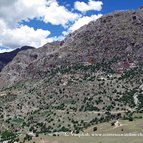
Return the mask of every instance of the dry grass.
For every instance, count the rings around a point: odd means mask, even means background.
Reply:
[[[143,137],[139,136],[130,136],[124,137],[110,136],[104,137],[94,136],[89,136],[85,137],[85,136],[80,137],[74,136],[59,136],[53,137],[55,136],[43,135],[42,134],[37,138],[33,138],[33,140],[26,143],[33,143],[34,141],[37,143],[142,143]],[[93,130],[93,127],[86,130],[85,129],[85,134],[88,133],[91,135],[92,134],[118,134],[135,133],[143,133],[143,128],[142,130],[143,124],[143,120],[141,119],[139,119],[132,122],[130,122],[126,120],[119,121],[121,125],[122,126],[116,127],[111,126],[111,123],[104,123],[97,126],[98,128],[99,129],[95,132],[91,131]]]

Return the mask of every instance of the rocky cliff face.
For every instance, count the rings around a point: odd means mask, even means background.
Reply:
[[[135,11],[115,12],[111,14],[104,16],[96,21],[97,22],[92,22],[88,25],[81,28],[77,31],[76,31],[66,38],[64,46],[63,51],[67,50],[66,53],[69,54],[75,53],[74,56],[67,56],[68,60],[74,62],[74,60],[81,62],[90,62],[94,64],[101,63],[103,63],[110,64],[111,68],[116,71],[120,64],[122,65],[123,62],[127,62],[128,64],[136,62],[141,62],[143,57],[142,58],[143,36],[143,13],[141,10],[137,10],[139,11]]]
[[[16,56],[18,52],[27,50],[28,49],[35,49],[32,47],[28,46],[24,46],[20,48],[10,52],[0,53],[0,72],[4,67],[5,66],[10,62],[12,61],[15,56]]]
[[[42,47],[38,49],[28,49],[25,51],[23,50],[18,53],[8,65],[3,68],[0,74],[0,87],[7,87],[13,84],[18,81],[27,79],[28,78],[33,78],[33,76],[36,71],[38,72],[38,68],[39,70],[41,68],[40,66],[41,62],[43,65],[43,59],[45,59],[49,54],[54,52],[56,50],[55,45],[59,46],[59,42],[54,42],[56,43],[48,44],[47,44]],[[42,68],[41,70],[44,70],[44,64]]]
[[[7,85],[7,82],[12,83],[26,78],[30,78],[37,77],[37,73],[47,71],[60,66],[64,66],[73,64],[78,63],[89,64],[93,64],[101,66],[106,68],[108,67],[112,72],[116,72],[121,73],[125,70],[136,66],[140,63],[141,64],[143,60],[143,10],[141,9],[135,11],[127,11],[115,12],[111,14],[106,15],[96,21],[94,21],[83,27],[73,33],[69,34],[63,42],[59,43],[54,43],[45,45],[39,49],[24,51],[20,52],[13,60],[12,62],[3,69],[1,73],[1,77],[0,81],[2,81],[3,85]]]

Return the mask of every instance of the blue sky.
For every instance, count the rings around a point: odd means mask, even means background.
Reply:
[[[112,11],[119,10],[126,10],[131,9],[135,10],[139,8],[139,7],[143,5],[143,0],[98,0],[100,1],[94,0],[38,0],[0,0],[0,31],[2,31],[0,37],[0,52],[8,51],[26,45],[34,46],[35,47],[39,47],[48,42],[51,42],[55,40],[60,40],[64,38],[68,33],[78,29],[85,24],[87,24],[91,21],[99,18],[103,15],[107,13],[111,13]]]
[[[100,13],[105,14],[110,13],[116,10],[124,10],[131,9],[135,10],[139,8],[142,4],[143,6],[143,0],[100,0],[103,2],[102,11],[101,9]],[[60,36],[62,32],[65,29],[61,26],[57,26],[50,24],[45,24],[44,22],[40,21],[39,21],[35,19],[36,20],[33,20],[29,22],[24,22],[24,24],[31,26],[29,27],[34,27],[36,29],[40,28],[38,27],[45,29],[50,29],[52,33],[51,34],[50,36]],[[58,2],[60,5],[64,5],[67,8],[71,10],[72,10],[73,6],[74,8],[74,2],[75,4],[76,0],[58,0]],[[93,14],[98,14],[99,12],[92,10],[90,11],[89,11],[85,14],[89,16]],[[81,0],[79,1],[87,3],[89,1],[87,0]]]
[[[102,14],[103,13],[109,13],[115,10],[121,10],[134,9],[138,9],[142,4],[143,6],[143,1],[141,0],[99,0],[103,2]],[[72,8],[74,6],[74,2],[77,0],[59,0],[57,1],[61,4],[70,4]],[[78,1],[85,2],[86,2],[87,4],[88,0],[80,0]]]

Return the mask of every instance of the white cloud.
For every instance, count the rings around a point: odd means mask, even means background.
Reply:
[[[51,43],[49,42],[60,41],[61,41],[65,38],[64,35],[60,35],[62,36],[56,36],[48,38],[47,41],[47,42]]]
[[[61,25],[65,27],[69,22],[73,22],[74,21],[80,17],[80,15],[81,14],[73,13],[68,10],[63,6],[59,6],[57,2],[55,1],[56,2],[51,2],[48,7],[46,7],[40,10],[41,14],[42,12],[44,16],[43,18],[44,22],[48,23],[49,22],[54,25]]]
[[[21,21],[21,20],[25,20],[32,19],[36,17],[40,17],[39,13],[38,12],[38,11],[40,8],[45,6],[46,4],[46,0],[35,0],[37,1],[33,0],[9,0],[9,1],[7,0],[7,3],[3,3],[3,0],[0,0],[1,5],[0,6],[0,19],[2,19],[8,27],[13,28],[17,25],[17,23]]]
[[[0,0],[0,32],[1,30],[0,39],[0,45],[4,47],[9,47],[10,49],[15,48],[13,49],[26,45],[37,47],[41,46],[46,43],[58,40],[62,40],[68,33],[69,32],[76,30],[85,24],[87,24],[92,20],[96,20],[101,15],[84,16],[79,12],[70,11],[64,6],[59,5],[58,0]],[[34,18],[53,25],[62,25],[65,29],[62,33],[62,35],[60,36],[49,37],[50,33],[50,31],[49,30],[45,30],[39,29],[35,30],[34,28],[18,24],[22,21],[29,21],[33,19],[35,19]],[[89,10],[95,10],[100,11],[102,8],[102,2],[98,1],[89,0],[89,2],[88,3],[80,2],[79,1],[75,2],[75,9],[76,9],[82,12],[85,12]],[[3,50],[0,50],[0,52],[9,50],[7,49]]]
[[[0,49],[0,53],[8,52],[13,51],[13,49]]]
[[[15,27],[17,23],[23,20],[29,20],[35,18],[42,19],[44,22],[53,24],[54,25],[60,25],[64,26],[65,25],[69,23],[67,22],[73,21],[79,17],[79,14],[70,12],[70,11],[63,6],[60,6],[56,0],[46,1],[48,0],[11,0],[3,2],[3,0],[0,0],[0,19],[1,19],[6,23],[8,27]]]
[[[20,26],[22,27],[12,29],[5,27],[7,28],[2,29],[0,37],[0,42],[2,46],[13,48],[18,48],[22,46],[27,45],[37,47],[41,46],[45,43],[48,38],[46,37],[51,33],[47,30],[44,30],[40,29],[34,30],[34,29],[27,26]]]
[[[77,1],[76,1],[74,5],[75,9],[79,10],[77,11],[85,12],[90,10],[101,11],[103,3],[101,2],[103,1],[99,1],[89,0],[88,3]]]
[[[0,29],[1,33],[0,38],[0,45],[2,45],[6,47],[15,48],[25,45],[35,46],[38,47],[50,41],[58,40],[62,38],[62,36],[58,37],[47,38],[51,31],[39,29],[35,30],[34,29],[27,26],[17,24],[23,20],[28,21],[35,18],[39,19],[46,23],[50,23],[54,25],[61,25],[65,27],[70,22],[72,22],[76,20],[80,15],[76,13],[71,12],[63,6],[60,6],[56,0],[48,0],[50,1],[44,0],[0,0]]]
[[[85,16],[80,18],[76,21],[75,22],[69,29],[69,32],[72,32],[76,30],[85,25],[94,20],[94,21],[101,17],[102,15],[103,14],[99,14],[97,15]]]

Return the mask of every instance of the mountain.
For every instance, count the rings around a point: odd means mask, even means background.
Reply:
[[[61,45],[52,45],[56,47],[54,52],[49,54],[49,52],[50,46],[46,48],[44,52],[41,53],[39,58],[33,61],[30,57],[29,53],[25,52],[25,56],[22,56],[21,53],[14,59],[12,63],[3,70],[2,74],[8,72],[10,76],[12,73],[16,73],[15,78],[17,80],[21,79],[21,77],[29,77],[38,76],[33,74],[39,73],[39,69],[41,71],[47,70],[45,68],[51,69],[51,67],[60,66],[67,64],[82,63],[89,63],[99,65],[99,66],[104,65],[104,70],[108,66],[108,70],[115,72],[123,72],[126,68],[133,67],[138,64],[142,62],[143,55],[142,54],[143,39],[142,32],[143,26],[142,28],[143,23],[142,18],[142,9],[138,9],[140,10],[134,11],[114,12],[113,14],[109,14],[97,20],[96,22],[94,21],[87,25],[81,28],[77,31],[68,35]],[[29,58],[30,58],[29,65],[24,66],[21,72],[21,67],[24,64],[16,62],[18,58],[22,59],[19,61],[23,62]],[[20,66],[19,71],[15,70],[15,68],[11,68],[11,64]],[[42,50],[41,49],[34,50],[39,54]],[[13,74],[12,77],[8,77],[13,80]],[[31,54],[34,54],[32,49]],[[37,66],[33,68],[30,66]],[[47,56],[44,55],[47,54]]]
[[[0,72],[2,70],[4,66],[5,66],[10,62],[12,61],[15,56],[16,56],[18,52],[29,49],[33,49],[33,47],[28,46],[24,46],[20,48],[12,51],[10,52],[8,52],[0,53]]]
[[[20,51],[8,65],[4,67],[0,74],[0,88],[3,87],[7,87],[7,86],[12,84],[16,82],[16,81],[28,79],[26,78],[30,77],[28,78],[34,78],[30,76],[35,73],[34,72],[35,69],[34,66],[37,66],[37,68],[41,68],[39,64],[42,63],[44,58],[45,58],[51,53],[55,50],[55,45],[59,46],[60,44],[60,42],[54,42],[54,43],[43,45],[45,46],[38,48],[40,49],[29,49],[25,51]],[[31,73],[29,73],[30,68],[32,70],[33,70]],[[45,66],[41,67],[44,68],[44,67]],[[38,69],[37,70],[38,73]]]
[[[57,132],[68,132],[72,131],[78,133],[94,125],[117,119],[132,119],[135,117],[140,118],[140,114],[143,110],[143,60],[143,9],[141,8],[135,11],[122,11],[116,12],[103,16],[96,21],[93,21],[70,34],[61,42],[57,42],[49,43],[37,49],[30,49],[25,51],[21,51],[14,57],[12,61],[3,68],[0,74],[0,116],[1,114],[0,122],[5,126],[0,127],[0,131],[9,128],[15,132],[18,130],[20,133],[28,131],[32,131],[37,133],[46,132],[50,133]]]

